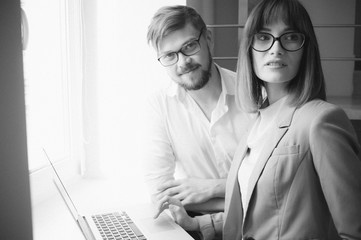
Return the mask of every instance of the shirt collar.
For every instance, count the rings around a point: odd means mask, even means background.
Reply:
[[[221,68],[216,64],[215,64],[217,68],[219,71],[221,77],[222,91],[226,95],[235,95],[235,85],[236,77],[232,77],[235,76],[235,73],[229,70]]]

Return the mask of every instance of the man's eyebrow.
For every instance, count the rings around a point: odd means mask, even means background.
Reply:
[[[184,42],[179,49],[175,51],[173,50],[172,50],[161,52],[158,53],[158,57],[160,57],[170,53],[178,52],[180,50],[186,45],[193,41],[197,40],[197,37],[193,36],[193,37]]]

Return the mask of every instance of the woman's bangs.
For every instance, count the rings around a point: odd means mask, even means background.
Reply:
[[[293,13],[292,14],[291,6],[287,5],[283,3],[279,4],[275,3],[275,4],[267,6],[266,7],[263,12],[264,12],[261,23],[262,23],[261,29],[264,26],[281,21],[283,22],[290,27],[294,29],[298,29],[297,24],[297,19]]]

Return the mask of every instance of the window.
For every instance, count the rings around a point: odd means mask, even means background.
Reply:
[[[70,149],[69,130],[68,80],[66,56],[67,58],[67,42],[66,13],[65,6],[58,0],[26,0],[22,2],[22,7],[26,14],[28,25],[28,41],[23,53],[24,60],[25,95],[26,107],[28,147],[29,167],[29,171],[34,171],[40,168],[46,164],[42,148],[44,148],[53,156],[54,160],[69,158]]]
[[[139,131],[139,114],[144,106],[145,95],[169,81],[163,68],[156,60],[156,54],[146,42],[146,31],[151,18],[157,9],[164,5],[185,4],[184,0],[158,1],[122,1],[114,0],[98,1],[66,0],[23,0],[22,5],[27,17],[29,34],[28,43],[24,53],[24,69],[25,77],[29,166],[31,173],[47,164],[42,148],[46,150],[53,161],[70,160],[81,164],[82,174],[96,174],[102,168],[105,174],[117,174],[121,168],[137,168],[135,161],[139,146],[137,142],[141,135]]]

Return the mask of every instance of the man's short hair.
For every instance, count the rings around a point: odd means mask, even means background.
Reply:
[[[191,23],[195,29],[200,30],[204,28],[205,29],[206,25],[202,18],[196,10],[190,7],[182,5],[177,5],[173,6],[166,6],[159,9],[154,15],[148,28],[147,38],[148,44],[150,44],[156,49],[158,49],[160,43],[163,38],[169,34],[180,29],[185,28],[186,24]]]

